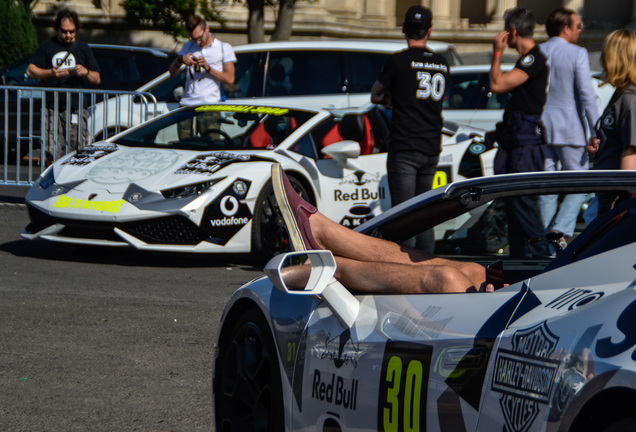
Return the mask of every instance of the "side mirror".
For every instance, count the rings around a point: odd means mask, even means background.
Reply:
[[[359,301],[339,282],[333,277],[336,269],[335,259],[330,251],[326,250],[294,252],[279,255],[271,259],[265,267],[264,271],[272,283],[281,291],[290,295],[306,295],[317,296],[327,304],[334,314],[345,327],[351,328],[356,320],[360,307]]]
[[[346,140],[347,141],[336,142],[325,147],[320,151],[324,154],[329,156],[339,164],[347,168],[354,170],[359,169],[360,167],[356,159],[360,156],[360,144],[354,141]]]

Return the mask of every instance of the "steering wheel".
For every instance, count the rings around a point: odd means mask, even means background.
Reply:
[[[226,143],[227,147],[231,147],[232,139],[226,132],[218,128],[208,128],[200,135],[203,136],[208,136],[212,134],[217,134],[221,136],[225,142]]]

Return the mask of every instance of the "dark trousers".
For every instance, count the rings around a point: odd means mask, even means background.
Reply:
[[[426,155],[419,152],[404,151],[402,152],[389,153],[387,160],[388,182],[393,207],[413,197],[430,190],[432,186],[433,181],[436,171],[439,157]]]
[[[517,112],[504,116],[504,121],[497,124],[496,132],[488,134],[487,140],[496,140],[499,147],[494,163],[495,174],[531,172],[536,171],[543,171],[545,143],[540,116],[534,115],[526,115]],[[508,221],[508,235],[510,256],[514,258],[524,258],[528,256],[545,257],[550,256],[549,245],[544,235],[544,229],[538,204],[538,197],[511,197],[506,200],[506,206]]]
[[[511,258],[526,258],[528,255],[536,257],[550,257],[550,252],[549,245],[544,236],[544,230],[538,205],[538,196],[521,196],[506,199],[506,206],[508,221],[509,253]]]
[[[431,189],[437,168],[439,157],[427,155],[416,151],[403,151],[399,152],[389,153],[387,159],[387,166],[389,190],[391,195],[392,206],[395,206]],[[424,251],[433,255],[435,245],[434,232],[430,230],[419,235],[407,243],[410,246]]]

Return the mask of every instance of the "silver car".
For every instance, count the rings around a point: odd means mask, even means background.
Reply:
[[[636,431],[633,407],[636,402],[636,196],[636,172],[567,172],[500,175],[460,181],[418,196],[360,226],[357,231],[402,243],[426,229],[436,228],[437,255],[486,263],[502,260],[504,287],[492,293],[375,295],[350,291],[333,278],[335,263],[331,252],[323,250],[288,253],[274,258],[266,267],[266,275],[239,288],[225,307],[218,337],[213,386],[216,415],[216,430],[249,430],[304,431],[308,430],[455,431]],[[512,260],[507,254],[505,198],[513,196],[555,193],[611,193],[618,198],[612,212],[597,216],[592,202],[581,216],[576,238],[553,259]],[[281,268],[304,263],[311,265],[312,275],[303,290],[287,287]]]

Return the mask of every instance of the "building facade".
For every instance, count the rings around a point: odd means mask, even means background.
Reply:
[[[518,0],[358,0],[357,0],[298,0],[295,7],[292,39],[321,38],[401,38],[401,23],[406,10],[411,6],[418,3],[431,9],[434,17],[433,23],[435,39],[454,43],[460,52],[490,49],[494,35],[502,29],[502,16],[506,9],[522,4],[530,8],[536,13],[539,23],[543,23],[552,9],[561,6],[575,10],[581,17],[586,27],[579,43],[591,50],[600,50],[605,34],[617,28],[636,27],[636,0],[526,0],[522,2]],[[177,45],[171,38],[147,29],[130,29],[125,22],[125,12],[117,0],[71,0],[64,2],[57,0],[39,0],[33,11],[38,28],[49,29],[56,8],[65,5],[78,10],[84,23],[84,30],[92,42],[118,43],[153,46],[172,49]],[[213,1],[227,20],[225,27],[213,26],[222,39],[235,44],[247,43],[246,28],[248,11],[243,1],[233,0]],[[275,17],[273,8],[266,8],[265,31],[271,31],[274,26]],[[536,34],[538,41],[546,37],[541,25]]]

